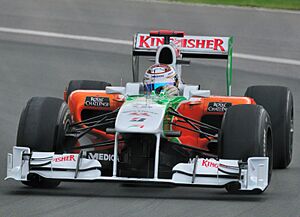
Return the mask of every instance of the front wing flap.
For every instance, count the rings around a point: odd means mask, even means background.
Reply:
[[[268,157],[252,157],[248,159],[247,164],[234,160],[196,158],[187,163],[178,163],[173,169],[173,174],[171,179],[150,178],[130,178],[114,176],[101,176],[101,165],[99,161],[92,159],[81,158],[79,154],[56,154],[52,152],[30,152],[30,149],[26,147],[15,147],[13,149],[13,154],[8,153],[7,166],[7,175],[6,179],[13,179],[21,181],[26,181],[29,174],[37,174],[48,179],[54,179],[74,181],[122,181],[145,182],[168,183],[178,185],[212,186],[221,187],[233,182],[239,183],[241,190],[252,190],[256,189],[265,190],[268,185]]]

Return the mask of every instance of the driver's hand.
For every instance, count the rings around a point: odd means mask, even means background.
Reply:
[[[168,85],[163,88],[166,95],[171,96],[178,96],[179,94],[179,89],[176,87],[172,85]]]

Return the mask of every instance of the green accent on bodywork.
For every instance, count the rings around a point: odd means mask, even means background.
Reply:
[[[136,99],[139,97],[144,97],[144,95],[135,95],[133,96],[129,96],[126,98],[126,102],[135,100]]]
[[[166,124],[164,121],[164,131],[166,130],[170,130],[171,126],[170,123],[169,125],[166,119],[168,118],[172,123],[174,116],[175,115],[170,115],[166,114],[165,117]],[[184,97],[179,97],[179,99],[177,98],[170,107],[171,107],[176,110],[178,109],[179,105],[182,101],[186,100],[186,98]],[[167,139],[171,142],[177,143],[181,143],[179,139],[176,137],[172,137]],[[164,138],[166,138],[165,136]]]
[[[141,100],[142,97],[146,100],[142,102],[144,102],[148,100],[152,103],[156,103],[164,106],[165,107],[165,111],[163,125],[163,131],[167,131],[170,130],[170,126],[169,122],[173,119],[174,116],[170,115],[167,113],[169,108],[171,107],[176,110],[181,102],[188,99],[182,96],[169,96],[164,93],[161,93],[158,95],[153,92],[151,94],[147,96],[143,95],[137,96],[128,96],[126,99],[125,103],[131,103],[136,100],[137,101]],[[168,139],[173,142],[180,143],[179,139],[177,138],[172,137]],[[162,137],[166,138],[163,134]]]
[[[226,71],[226,75],[227,89],[227,95],[230,96],[231,96],[232,80],[232,61],[233,45],[233,37],[230,37],[228,43],[228,55]]]
[[[152,103],[156,103],[165,106],[166,110],[170,107],[175,108],[181,101],[186,100],[186,98],[182,96],[169,96],[163,92],[158,95],[153,91],[152,91],[150,95],[146,95],[128,96],[126,99],[125,103],[131,103],[131,102],[136,100],[138,101],[142,98],[144,98],[143,102],[145,102],[148,100]]]
[[[167,109],[171,107],[176,110],[179,106],[179,105],[182,101],[186,100],[186,98],[181,96],[175,96],[177,97],[173,97],[171,101],[170,99],[169,106],[168,104]],[[170,130],[171,125],[169,123],[170,121],[171,123],[174,117],[175,116],[170,115],[166,113],[165,112],[165,116],[163,128],[164,131]],[[180,140],[176,137],[172,137],[167,139],[171,142],[177,143],[180,143]],[[165,138],[167,137],[162,136]],[[167,113],[167,110],[166,111]]]

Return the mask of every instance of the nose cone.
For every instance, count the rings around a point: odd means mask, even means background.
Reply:
[[[119,112],[115,123],[115,127],[117,132],[126,133],[157,133],[162,132],[163,122],[166,106],[164,105],[158,104],[149,99],[149,100],[143,98],[135,100],[125,103],[121,108]]]

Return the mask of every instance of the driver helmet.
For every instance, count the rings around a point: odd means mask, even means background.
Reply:
[[[143,81],[146,91],[152,92],[154,89],[156,93],[158,93],[166,86],[174,86],[178,88],[178,78],[177,74],[175,70],[171,65],[163,64],[155,64],[153,65],[147,69],[144,75],[144,79]]]

